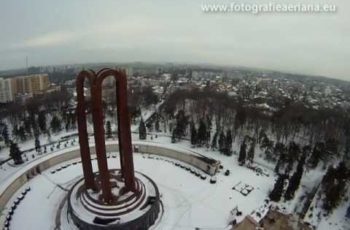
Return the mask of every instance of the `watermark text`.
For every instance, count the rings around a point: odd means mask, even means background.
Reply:
[[[204,13],[248,13],[257,15],[264,13],[305,13],[303,14],[312,13],[333,13],[337,12],[337,6],[333,4],[316,4],[294,3],[274,3],[274,2],[254,4],[255,3],[242,3],[232,2],[228,4],[202,3],[201,8]]]

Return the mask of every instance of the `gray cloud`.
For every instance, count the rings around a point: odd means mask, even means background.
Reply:
[[[30,64],[37,65],[77,63],[100,61],[136,61],[209,63],[225,65],[240,65],[300,73],[320,75],[350,80],[350,66],[348,62],[350,55],[349,43],[350,39],[350,2],[346,0],[330,0],[326,1],[302,0],[298,2],[331,3],[338,5],[338,12],[333,14],[281,14],[273,13],[261,15],[240,14],[206,14],[201,11],[201,3],[229,3],[225,1],[188,1],[184,0],[174,1],[125,1],[65,0],[60,1],[34,0],[2,0],[0,4],[0,69],[23,67],[25,63],[25,56],[29,56]],[[295,1],[277,0],[277,2],[286,2],[291,3]],[[258,0],[245,0],[252,2],[258,3]]]

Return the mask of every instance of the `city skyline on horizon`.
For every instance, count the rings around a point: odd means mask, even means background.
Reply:
[[[105,61],[107,62],[98,62],[76,63],[49,64],[47,65],[29,65],[28,68],[37,67],[41,68],[60,67],[65,67],[69,66],[71,67],[75,66],[94,65],[99,66],[103,65],[107,65],[106,68],[111,68],[113,67],[108,65],[133,65],[137,64],[150,65],[169,65],[180,66],[184,65],[191,68],[198,67],[203,68],[224,69],[239,70],[239,71],[243,70],[247,70],[256,72],[273,73],[278,73],[287,75],[291,75],[307,77],[316,78],[322,78],[334,80],[338,80],[348,82],[350,82],[350,78],[346,79],[338,78],[330,76],[316,75],[287,71],[273,69],[261,68],[246,66],[224,65],[208,63],[192,63],[170,62],[153,62],[141,61],[119,62],[111,62]],[[26,67],[18,67],[20,68],[4,69],[0,69],[0,78],[5,77],[9,77],[18,75],[17,73],[6,74],[6,73],[16,71],[26,71]],[[28,73],[28,75],[32,75],[37,73]],[[23,74],[25,73],[20,73],[20,75]]]

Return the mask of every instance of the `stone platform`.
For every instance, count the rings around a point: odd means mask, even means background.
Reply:
[[[161,209],[161,203],[157,186],[149,177],[141,173],[136,172],[135,174],[136,192],[124,191],[124,182],[119,170],[110,170],[112,190],[115,198],[111,204],[105,204],[100,200],[101,191],[85,190],[83,177],[73,186],[68,195],[68,214],[78,228],[86,230],[136,230],[147,229],[154,224],[157,219]],[[96,181],[98,181],[99,174],[95,174]]]

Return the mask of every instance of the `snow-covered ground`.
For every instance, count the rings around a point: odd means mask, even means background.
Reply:
[[[157,138],[153,133],[152,140],[149,135],[145,142],[156,145],[166,145],[184,152],[201,154],[220,161],[224,168],[216,176],[217,184],[210,184],[208,175],[205,181],[197,177],[193,174],[175,165],[167,160],[174,162],[174,160],[157,157],[152,159],[142,154],[135,154],[135,169],[151,177],[157,184],[161,193],[165,211],[161,220],[154,229],[193,229],[197,227],[204,229],[225,229],[233,218],[230,213],[237,207],[243,214],[235,218],[239,222],[246,215],[259,211],[264,206],[264,202],[275,181],[275,177],[271,166],[258,157],[258,165],[263,170],[265,175],[257,173],[250,169],[237,165],[237,155],[229,157],[206,148],[191,148],[189,141],[181,141],[172,145],[169,136],[159,134]],[[68,188],[82,175],[81,164],[72,165],[53,174],[50,172],[62,166],[58,165],[45,171],[23,186],[8,204],[9,207],[24,189],[30,186],[31,190],[17,208],[11,222],[11,229],[52,229],[54,225],[54,220],[59,203],[67,193],[62,188]],[[310,192],[319,184],[324,172],[321,168],[304,173],[300,188],[291,202],[282,202],[278,205],[288,213],[299,212],[301,208],[300,201],[306,192]],[[318,230],[335,229],[349,229],[344,217],[347,206],[346,202],[338,208],[328,217],[322,217],[318,221],[316,209],[309,218],[310,210],[306,213],[305,220],[316,225]],[[69,147],[60,149],[54,148],[53,152],[48,148],[48,154],[36,155],[34,159],[30,158],[24,165],[14,167],[10,162],[3,165],[0,170],[0,186],[4,186],[6,181],[10,180],[13,175],[22,168],[41,158],[59,151],[67,151],[72,148],[78,148],[77,138],[69,139]],[[119,168],[119,159],[110,158],[109,163],[109,168]],[[238,191],[246,192],[245,188],[254,188],[246,197]],[[67,133],[63,133],[57,136],[52,137],[53,140],[58,140]],[[138,134],[132,134],[133,141],[138,141]],[[230,170],[230,176],[224,176],[225,170]],[[37,204],[41,204],[37,211],[32,211]],[[22,148],[31,146],[29,141]],[[232,149],[237,151],[238,146],[234,145]],[[74,145],[70,144],[73,139],[75,139]],[[93,144],[93,138],[90,138],[90,143]],[[71,164],[66,162],[61,165]],[[3,214],[7,213],[5,208]],[[96,170],[96,161],[94,165]],[[57,184],[61,185],[60,189]]]
[[[229,161],[224,162],[224,169],[216,176],[217,184],[210,184],[209,177],[203,180],[186,170],[173,164],[170,159],[157,157],[150,158],[145,154],[134,154],[135,169],[151,177],[157,184],[159,188],[164,206],[164,213],[160,222],[155,227],[155,229],[194,229],[194,227],[223,229],[227,228],[230,220],[230,211],[236,207],[244,214],[240,218],[250,213],[263,204],[269,190],[272,186],[274,180],[270,177],[258,175],[254,172],[244,167],[238,167],[231,157]],[[55,217],[58,205],[63,198],[66,192],[56,185],[58,184],[65,188],[69,188],[78,177],[82,175],[81,163],[67,167],[53,174],[50,172],[62,166],[58,165],[45,171],[27,183],[14,195],[13,200],[7,205],[11,206],[12,203],[21,193],[26,187],[32,188],[18,206],[12,219],[11,224],[11,229],[53,229]],[[251,185],[254,189],[246,196],[231,188],[238,183]],[[110,158],[108,163],[110,168],[119,168],[119,158]],[[226,168],[232,171],[228,177],[224,175]],[[97,167],[95,160],[93,163],[95,170]],[[73,162],[65,162],[62,165],[67,165]],[[38,209],[32,209],[38,205]]]
[[[41,135],[40,134],[39,139],[41,146],[43,146],[50,143],[54,143],[61,140],[61,138],[69,135],[76,134],[77,134],[77,130],[76,130],[68,132],[64,131],[63,131],[53,135],[49,138],[48,139],[47,135]],[[35,144],[34,139],[29,139],[23,142],[18,142],[18,146],[20,149],[22,151],[30,149],[35,148]],[[8,149],[7,147],[0,150],[0,161],[4,160],[8,158],[9,158],[9,147]]]

